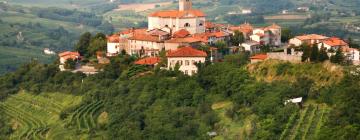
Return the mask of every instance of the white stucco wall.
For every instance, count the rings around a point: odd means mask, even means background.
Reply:
[[[162,28],[166,27],[166,25],[174,31],[172,32],[175,32],[179,30],[184,29],[188,30],[191,34],[200,33],[206,32],[205,31],[205,17],[198,17],[180,18],[170,18],[152,17],[148,17],[148,29],[151,30],[157,28],[161,29]],[[187,23],[190,24],[190,27],[185,27],[186,22]],[[200,26],[200,23],[202,23],[202,26]]]
[[[116,47],[120,45],[120,43],[109,43],[108,41],[107,46],[107,53],[114,54],[118,54],[120,50],[119,51],[119,47]]]
[[[303,42],[297,38],[293,38],[289,40],[289,44],[296,46],[298,46],[302,45]]]
[[[193,63],[205,63],[205,57],[168,57],[168,69],[174,69],[177,63],[181,66],[180,67],[179,70],[186,74],[191,76],[192,75],[196,74],[198,70],[197,66]]]

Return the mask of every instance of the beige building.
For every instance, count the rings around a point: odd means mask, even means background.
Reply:
[[[314,34],[311,34],[307,35],[297,36],[289,40],[289,44],[291,45],[298,46],[302,46],[300,45],[304,44],[312,45],[320,43],[321,41],[327,39],[328,37],[320,35]]]
[[[169,70],[171,69],[175,69],[177,65],[179,66],[179,70],[183,72],[185,74],[190,76],[196,74],[198,71],[198,69],[196,65],[198,63],[205,63],[205,60],[207,56],[206,52],[205,52],[198,50],[195,49],[191,47],[181,47],[183,48],[178,48],[178,49],[174,51],[170,51],[167,53],[168,65],[167,65]]]

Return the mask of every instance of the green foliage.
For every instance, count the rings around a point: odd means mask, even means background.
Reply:
[[[292,38],[293,38],[294,35],[293,35],[291,30],[288,28],[283,28],[281,31],[281,41],[283,42],[287,42]]]
[[[233,46],[238,46],[245,41],[245,39],[243,33],[241,33],[241,32],[236,30],[234,33],[233,37],[232,35],[230,41]]]
[[[330,61],[333,63],[338,64],[342,64],[345,60],[345,56],[343,54],[341,49],[337,49],[335,55],[333,55],[330,57]]]
[[[240,67],[241,66],[246,65],[244,64],[248,64],[249,60],[249,55],[250,57],[249,53],[243,52],[239,54],[229,55],[227,55],[224,57],[224,61],[228,63],[230,63]]]
[[[69,69],[72,70],[76,68],[76,60],[70,59],[68,59],[65,63],[64,67],[65,69]]]
[[[302,44],[301,49],[302,47],[303,53],[303,54],[301,58],[302,58],[302,62],[305,62],[309,60],[311,56],[311,47],[310,46],[306,44]]]
[[[314,45],[311,47],[311,51],[310,60],[312,62],[318,62],[319,54],[319,50],[317,46],[318,45]]]
[[[92,37],[91,33],[87,32],[81,35],[79,40],[75,47],[75,50],[79,52],[82,56],[85,56],[85,54],[88,54],[88,48],[90,44],[91,38]]]
[[[318,61],[323,62],[330,59],[329,58],[329,57],[327,53],[326,48],[322,46],[319,53],[318,60]]]

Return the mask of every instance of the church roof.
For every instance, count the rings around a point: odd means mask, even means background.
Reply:
[[[165,11],[158,11],[153,13],[148,16],[150,17],[154,17],[171,18],[180,18],[197,17],[204,17],[206,16],[202,11],[198,10],[187,10],[183,11],[175,10],[169,10]]]
[[[181,29],[181,30],[174,32],[174,33],[173,37],[178,38],[183,38],[191,34],[190,33],[190,32],[185,29]]]
[[[191,47],[181,47],[174,51],[170,51],[167,53],[167,57],[205,57],[207,56],[206,52],[195,49]]]

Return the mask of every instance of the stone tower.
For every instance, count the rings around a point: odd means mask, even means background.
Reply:
[[[180,11],[191,10],[192,8],[192,0],[179,0],[179,9]]]

